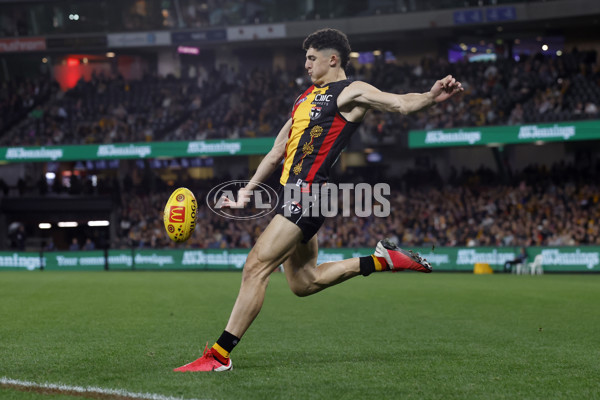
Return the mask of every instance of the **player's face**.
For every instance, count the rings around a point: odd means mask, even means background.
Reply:
[[[332,51],[327,49],[321,50],[317,50],[311,47],[307,50],[306,55],[305,68],[310,76],[313,83],[317,84],[322,83],[323,79],[330,69],[330,60],[332,55]]]

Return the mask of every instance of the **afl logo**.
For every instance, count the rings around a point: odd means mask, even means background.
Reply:
[[[239,190],[247,186],[251,182],[246,180],[236,180],[223,183],[212,188],[209,192],[206,198],[206,202],[210,210],[218,215],[229,219],[246,220],[259,218],[268,214],[274,211],[274,206],[278,201],[278,195],[276,191],[268,185],[262,183],[252,182],[255,187],[251,192],[251,196],[248,199],[248,204],[237,210],[224,207],[223,198],[236,199]]]
[[[179,202],[180,202],[184,201],[185,197],[183,194],[178,194],[176,197],[176,201]]]
[[[169,233],[173,233],[175,230],[176,229],[172,226],[174,225],[168,225],[167,229]]]

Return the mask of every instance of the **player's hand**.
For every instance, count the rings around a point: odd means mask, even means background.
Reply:
[[[240,209],[245,207],[250,201],[250,197],[252,193],[251,191],[245,188],[241,188],[238,192],[237,200],[233,199],[230,199],[224,195],[219,202],[222,208]]]
[[[446,100],[455,94],[464,91],[462,84],[450,75],[449,75],[444,78],[435,82],[430,91],[431,96],[436,103],[438,103]]]

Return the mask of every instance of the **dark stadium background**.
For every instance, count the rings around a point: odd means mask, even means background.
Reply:
[[[544,253],[546,271],[598,271],[600,238],[599,149],[600,127],[600,70],[597,53],[600,48],[600,2],[583,0],[527,1],[280,1],[136,0],[110,1],[0,1],[0,247],[3,267],[38,268],[45,263],[19,260],[44,259],[58,270],[69,266],[48,261],[55,252],[64,258],[77,251],[94,249],[93,258],[104,261],[89,268],[107,268],[120,257],[142,260],[178,259],[183,249],[197,268],[241,267],[240,261],[269,218],[242,223],[223,219],[202,208],[195,235],[184,245],[171,244],[162,228],[162,208],[173,188],[185,185],[195,192],[201,204],[211,187],[231,179],[248,179],[286,118],[294,99],[308,86],[301,40],[317,28],[332,27],[347,32],[354,51],[347,75],[372,83],[380,89],[400,93],[428,90],[435,80],[450,73],[462,81],[467,91],[450,102],[407,117],[371,112],[337,164],[333,176],[337,182],[389,182],[392,187],[392,216],[387,219],[336,218],[326,223],[318,237],[325,256],[351,255],[373,247],[381,236],[394,236],[401,246],[422,249],[433,255],[451,257],[443,269],[472,269],[475,261],[489,262],[495,270],[521,246],[531,247],[530,256]],[[209,153],[143,156],[135,147],[158,149],[166,142],[233,143],[241,139],[251,149],[245,154]],[[440,137],[476,132],[495,139],[477,144],[442,142],[430,147],[415,147],[410,139],[431,132]],[[77,222],[77,227],[60,227],[60,222]],[[52,152],[62,148],[64,160]],[[117,268],[131,269],[131,260]],[[169,268],[187,268],[176,261]],[[165,267],[158,260],[152,268]]]

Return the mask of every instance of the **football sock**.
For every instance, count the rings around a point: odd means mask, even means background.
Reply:
[[[384,271],[389,270],[389,266],[387,262],[384,257],[379,257],[374,255],[370,256],[373,258],[375,266],[375,271]]]
[[[367,276],[371,274],[371,273],[375,271],[375,267],[373,258],[371,256],[368,256],[364,257],[359,257],[359,262],[360,272],[363,276]]]
[[[212,353],[215,358],[223,364],[227,364],[229,357],[230,353],[233,349],[239,342],[239,338],[226,331],[224,331],[217,341],[212,347]]]
[[[374,255],[370,256],[362,257],[359,258],[360,266],[360,272],[363,276],[367,276],[374,272],[384,271],[389,270],[388,262],[382,257],[378,257]]]

